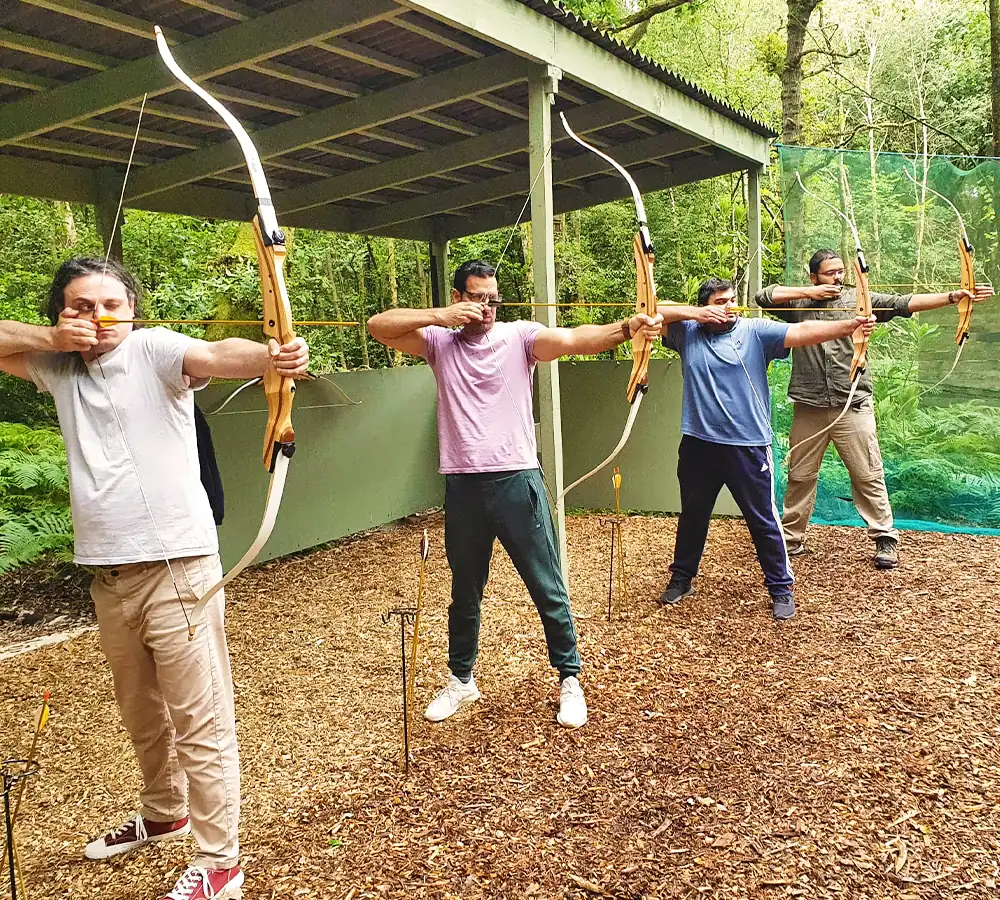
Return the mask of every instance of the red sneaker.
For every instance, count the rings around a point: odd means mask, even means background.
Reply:
[[[239,866],[228,869],[207,869],[196,866],[189,866],[170,892],[162,896],[159,900],[239,900],[243,896],[241,888],[244,881],[244,876]]]
[[[190,833],[190,822],[188,816],[173,822],[158,822],[145,819],[139,814],[104,835],[86,845],[85,858],[92,860],[101,860],[139,848],[153,842],[171,840],[182,837]]]

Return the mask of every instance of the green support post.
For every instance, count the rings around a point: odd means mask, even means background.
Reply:
[[[449,270],[448,259],[449,249],[447,239],[429,243],[431,278],[431,306],[436,307],[444,307],[450,305],[450,283],[448,275]]]
[[[124,221],[124,211],[119,211],[120,195],[122,187],[122,175],[114,170],[109,168],[99,170],[97,181],[97,200],[95,204],[97,230],[101,241],[103,252],[112,259],[123,263],[122,228]]]
[[[755,296],[762,286],[761,207],[760,183],[765,169],[761,166],[750,166],[747,170],[747,209],[749,270],[747,274],[747,303],[752,304]]]
[[[532,261],[534,296],[537,303],[556,303],[553,218],[553,183],[551,159],[551,111],[561,74],[560,70],[552,66],[544,66],[528,81],[529,177],[532,235]],[[564,482],[558,361],[537,364],[540,420],[537,433],[541,463],[552,502],[559,552],[564,579],[568,587],[568,558],[566,540],[565,505],[561,497]],[[535,319],[548,327],[556,327],[556,307],[537,307]]]

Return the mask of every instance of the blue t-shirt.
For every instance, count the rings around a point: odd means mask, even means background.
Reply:
[[[690,320],[671,323],[663,340],[664,346],[681,354],[683,376],[682,434],[717,443],[738,446],[771,445],[770,404],[767,368],[773,358],[788,358],[790,350],[783,345],[789,324],[768,319],[739,317],[732,329],[724,332],[714,332]]]

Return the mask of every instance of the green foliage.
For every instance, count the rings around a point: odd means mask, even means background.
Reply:
[[[1000,409],[975,398],[946,406],[922,406],[918,359],[926,342],[933,339],[938,328],[915,320],[898,319],[876,332],[870,345],[869,362],[873,369],[874,403],[888,491],[897,518],[1000,529]],[[822,463],[814,519],[831,523],[856,522],[849,476],[831,444]],[[790,363],[773,364],[770,375],[778,494],[783,497],[787,481],[786,460],[793,405],[786,392],[791,369]]]
[[[559,0],[560,5],[599,28],[613,26],[619,24],[624,16],[624,4],[615,0]]]
[[[72,524],[68,503],[68,479],[64,445],[57,431],[43,428],[30,428],[22,424],[0,423],[0,574],[46,555],[67,561],[72,559]]]
[[[811,186],[839,206],[850,202],[869,252],[874,282],[914,282],[920,289],[957,278],[954,223],[950,211],[933,199],[921,205],[890,151],[942,153],[989,153],[989,44],[989,23],[982,0],[902,0],[887,4],[825,0],[810,24],[803,88],[803,141],[861,150],[814,172]],[[879,328],[871,347],[876,409],[891,498],[899,515],[994,526],[1000,523],[998,420],[989,346],[972,341],[951,384],[922,395],[946,370],[954,356],[952,310]],[[297,229],[291,235],[286,275],[295,320],[355,320],[354,329],[304,329],[317,373],[372,366],[421,364],[368,341],[363,322],[389,305],[418,306],[430,302],[430,262],[425,244]],[[695,0],[616,36],[734,106],[781,130],[781,77],[786,68],[785,0]],[[145,315],[155,318],[259,319],[262,299],[247,225],[128,210],[122,234],[125,258],[145,286]],[[731,174],[645,196],[657,252],[656,277],[661,298],[690,301],[704,277],[743,275],[748,263],[743,177]],[[0,273],[0,317],[38,323],[52,273],[70,255],[102,253],[91,208],[63,203],[0,196],[0,235],[6,254]],[[558,310],[557,321],[566,326],[619,319],[623,309],[583,306],[593,302],[632,303],[635,288],[632,261],[633,205],[626,200],[556,218],[557,300],[582,305]],[[0,474],[0,567],[43,551],[65,552],[70,542],[66,491],[49,477],[60,450],[9,446],[11,426],[0,423],[0,453],[12,452]],[[764,207],[761,264],[766,282],[801,283],[805,259],[818,242],[847,246],[838,220],[797,197],[787,167],[770,166],[760,186]],[[996,251],[1000,172],[957,159],[957,166],[935,162],[931,185],[960,204],[979,251],[978,270],[1000,284],[1000,251]],[[512,302],[533,299],[530,224],[452,241],[452,263],[479,256],[498,265],[501,294]],[[51,401],[28,384],[0,375],[0,415],[9,422],[45,427],[56,423]],[[824,461],[817,515],[829,522],[853,516],[847,473],[831,449]],[[613,27],[652,0],[565,0],[561,5],[601,27]],[[788,364],[771,367],[777,457],[786,453],[792,407],[787,398]],[[260,340],[259,328],[185,326],[186,333],[212,340],[232,335]],[[850,197],[840,196],[837,164],[846,159]],[[503,308],[501,318],[530,316],[529,306]],[[828,161],[806,156],[796,163],[804,170]],[[996,323],[990,310],[979,307],[975,322]],[[868,150],[879,155],[875,179],[868,165]]]
[[[50,395],[38,391],[34,385],[24,380],[0,373],[0,415],[3,421],[34,426],[57,426],[56,411]]]

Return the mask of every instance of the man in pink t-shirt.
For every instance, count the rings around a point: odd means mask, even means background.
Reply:
[[[487,581],[494,542],[498,537],[521,576],[541,617],[551,664],[559,671],[561,683],[558,723],[570,728],[581,727],[587,720],[587,706],[578,678],[581,666],[567,589],[561,574],[552,519],[537,458],[532,413],[532,380],[536,363],[572,354],[596,354],[618,346],[644,328],[650,341],[657,338],[661,317],[635,316],[625,322],[552,329],[532,321],[496,322],[496,309],[500,303],[494,267],[477,259],[461,265],[454,274],[451,306],[446,308],[390,309],[369,319],[368,328],[374,338],[387,346],[426,359],[437,379],[440,470],[445,476],[445,549],[452,573],[452,600],[449,610],[449,680],[426,709],[425,718],[440,722],[481,697],[472,673],[477,654],[483,592]]]

